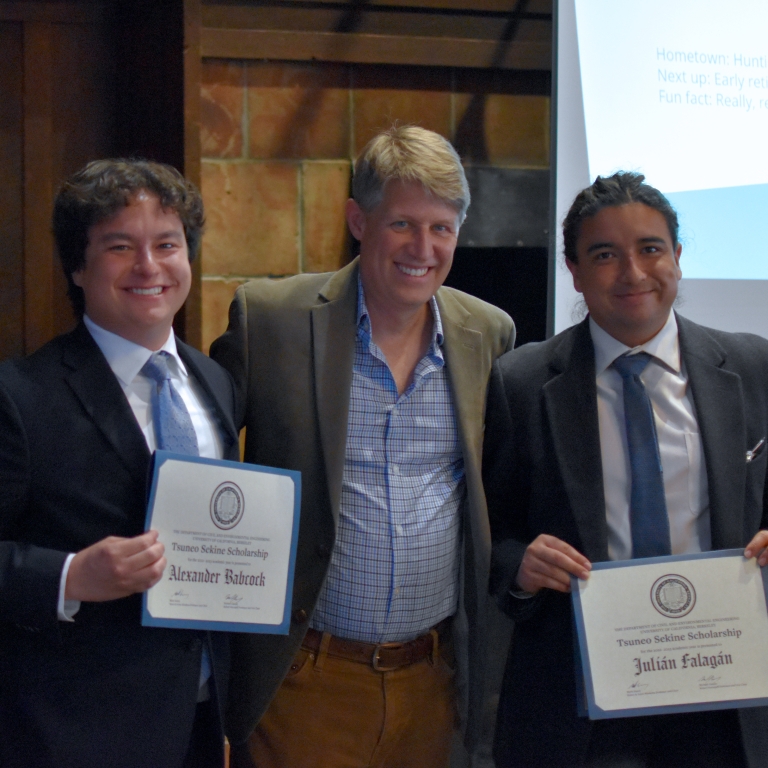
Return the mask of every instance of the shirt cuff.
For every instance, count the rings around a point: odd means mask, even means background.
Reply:
[[[65,595],[66,581],[70,565],[76,554],[72,553],[68,555],[63,566],[60,580],[57,609],[57,616],[60,621],[69,622],[74,622],[74,616],[79,610],[82,602],[78,600],[66,600]]]
[[[510,589],[509,594],[513,597],[519,599],[530,599],[536,596],[532,593],[520,590]]]

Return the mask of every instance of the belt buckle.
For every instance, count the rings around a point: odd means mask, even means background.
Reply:
[[[382,666],[380,663],[380,654],[382,650],[395,650],[403,648],[405,644],[401,642],[388,642],[384,643],[378,644],[374,650],[372,658],[372,668],[376,671],[384,672],[396,670],[401,665],[391,666]]]

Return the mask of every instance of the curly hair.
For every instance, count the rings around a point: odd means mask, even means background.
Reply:
[[[196,187],[171,166],[142,159],[104,159],[90,162],[63,183],[55,198],[53,214],[53,232],[58,253],[68,285],[68,295],[78,319],[84,315],[85,303],[83,290],[73,283],[72,274],[84,268],[90,229],[96,224],[115,215],[118,211],[127,206],[139,192],[144,191],[157,196],[163,209],[177,213],[183,225],[190,261],[198,255],[204,226],[204,213],[202,197]]]

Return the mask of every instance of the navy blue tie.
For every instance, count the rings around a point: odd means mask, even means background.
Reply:
[[[613,361],[613,366],[622,377],[625,421],[631,473],[630,518],[634,558],[654,557],[671,554],[670,536],[661,462],[652,406],[640,377],[651,358],[646,352],[630,356],[622,356]]]
[[[155,352],[141,370],[142,374],[156,383],[152,390],[151,397],[152,413],[157,449],[191,455],[199,455],[197,437],[188,411],[180,395],[172,385],[168,368],[168,352]]]

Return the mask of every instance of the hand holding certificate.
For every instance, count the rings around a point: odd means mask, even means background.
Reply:
[[[156,626],[286,634],[288,630],[300,506],[300,476],[298,472],[173,454],[157,450],[146,527],[157,530],[164,546],[167,564],[161,580],[145,593],[142,624]]]
[[[572,591],[589,716],[594,719],[710,709],[765,705],[768,701],[768,613],[764,575],[755,560],[744,558],[740,549],[692,555],[595,564],[588,581],[573,580]]]

